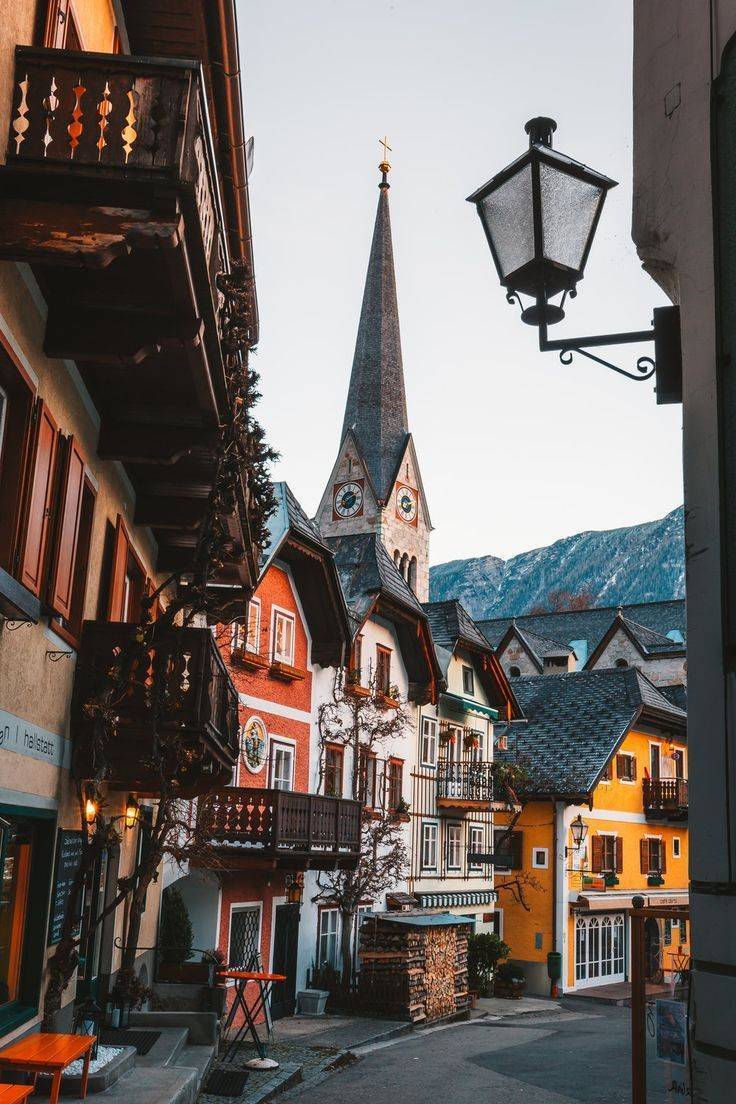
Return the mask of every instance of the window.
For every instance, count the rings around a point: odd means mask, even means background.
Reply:
[[[261,917],[260,905],[256,904],[233,906],[231,910],[228,955],[227,961],[229,965],[245,969],[253,969],[258,963],[260,956],[260,939]]]
[[[352,646],[350,666],[350,671],[353,681],[360,685],[362,681],[362,653],[363,637],[360,633],[355,639]]]
[[[508,677],[513,678],[520,677],[521,673],[520,669],[517,665],[513,665],[508,668]]]
[[[661,756],[660,745],[651,742],[649,746],[650,754],[650,775],[652,779],[659,779],[661,768]]]
[[[483,854],[485,851],[485,833],[482,825],[470,825],[469,830],[469,852],[472,854]],[[483,863],[468,859],[468,868],[469,872],[478,872],[482,870]]]
[[[509,833],[506,828],[494,828],[493,838],[494,842],[494,871],[499,872],[521,869],[522,865],[522,855],[523,835],[522,831],[513,831]]]
[[[270,786],[274,789],[290,791],[293,789],[294,757],[294,749],[293,745],[272,740],[270,747]]]
[[[673,837],[672,842],[672,850],[673,858],[681,858],[681,842],[680,837]]]
[[[239,649],[243,647],[244,639],[244,627],[242,623],[238,621],[234,621],[231,626],[231,643],[230,641],[231,652]]]
[[[425,822],[422,826],[422,834],[421,865],[423,870],[436,870],[437,864],[437,847],[438,825],[432,822]]]
[[[369,752],[365,749],[361,749],[360,783],[361,787],[360,798],[367,809],[376,809],[377,779],[377,756],[373,753]]]
[[[294,662],[294,618],[292,614],[274,608],[273,617],[272,640],[272,660],[292,667]]]
[[[361,927],[366,917],[372,914],[372,905],[368,904],[358,905],[355,921],[354,954],[354,970],[356,974],[360,971],[361,965],[361,958],[359,952],[360,942],[359,935]]]
[[[422,765],[429,766],[435,766],[437,759],[437,720],[427,717],[422,717],[421,742],[420,757]]]
[[[247,610],[245,647],[249,652],[260,653],[261,617],[261,604],[259,599],[251,599],[248,603]]]
[[[460,870],[461,863],[462,826],[458,824],[448,824],[447,829],[446,852],[446,862],[448,870]]]
[[[640,840],[640,872],[645,875],[663,875],[666,871],[666,851],[661,838],[646,837]]]
[[[343,788],[343,775],[344,749],[335,745],[328,745],[325,750],[325,765],[324,778],[325,794],[329,796],[341,797]]]
[[[113,549],[111,581],[108,604],[108,620],[128,622],[137,621],[140,615],[141,600],[145,592],[146,578],[145,570],[141,561],[134,549],[122,517],[118,515],[116,525]]]
[[[626,659],[620,658],[615,661],[615,668],[628,668],[629,665]]]
[[[474,695],[474,672],[472,668],[473,667],[463,666],[462,670],[463,692],[470,695]]]
[[[319,914],[318,939],[318,966],[321,967],[328,964],[334,968],[338,969],[338,923],[339,913],[337,908],[321,908]]]
[[[402,800],[403,776],[403,761],[399,759],[391,758],[387,764],[388,778],[388,809],[393,812],[398,808]]]
[[[379,645],[376,652],[376,684],[375,688],[377,693],[387,695],[390,693],[391,679],[391,651]]]
[[[2,820],[0,828],[0,843],[2,907],[0,911],[0,1008],[20,998],[23,968],[23,953],[29,910],[34,909],[31,897],[31,863],[33,835],[31,831],[24,831],[20,825]]]
[[[548,848],[538,848],[534,847],[532,851],[532,867],[538,869],[548,869]]]
[[[414,555],[409,562],[408,569],[408,583],[412,591],[416,593],[417,585],[417,580],[418,562],[416,557]]]
[[[623,840],[615,835],[605,834],[593,835],[591,845],[592,849],[591,866],[592,872],[597,873],[610,874],[621,873],[623,869]]]
[[[619,753],[616,757],[616,773],[618,780],[626,782],[632,782],[636,781],[637,775],[637,765],[636,758],[633,754],[627,753]]]

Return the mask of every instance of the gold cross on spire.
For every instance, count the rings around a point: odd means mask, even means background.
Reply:
[[[387,151],[389,152],[393,151],[388,142],[387,136],[383,136],[385,137],[378,142],[383,146],[383,161],[387,163]]]
[[[392,147],[388,144],[388,140],[385,135],[383,139],[379,139],[379,144],[381,144],[383,148],[383,159],[379,165],[379,170],[382,174],[382,179],[379,187],[384,188],[388,188],[389,186],[387,179],[387,175],[391,168],[391,166],[387,159],[387,153],[391,151]]]

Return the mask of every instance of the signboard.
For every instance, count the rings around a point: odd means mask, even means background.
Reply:
[[[65,907],[70,893],[73,879],[81,861],[82,851],[82,832],[77,830],[66,830],[60,829],[58,833],[52,891],[48,939],[48,945],[57,944],[61,938]],[[78,924],[75,933],[79,931]]]
[[[16,715],[0,709],[0,749],[22,755],[56,767],[69,768],[71,757],[71,744],[68,739],[44,729]]]

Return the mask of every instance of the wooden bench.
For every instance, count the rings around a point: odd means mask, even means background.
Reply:
[[[13,1085],[0,1084],[0,1104],[22,1104],[26,1101],[33,1091],[33,1086]]]
[[[23,1038],[0,1051],[0,1068],[34,1073],[34,1082],[32,1086],[0,1085],[0,1094],[6,1090],[26,1094],[7,1097],[0,1095],[0,1104],[23,1101],[35,1087],[37,1073],[49,1074],[52,1078],[49,1104],[58,1104],[62,1073],[70,1063],[84,1055],[84,1064],[80,1092],[80,1100],[86,1097],[91,1050],[95,1040],[95,1036],[67,1034],[37,1033]]]

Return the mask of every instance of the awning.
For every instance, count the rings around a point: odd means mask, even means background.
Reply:
[[[447,692],[441,693],[441,700],[451,708],[458,711],[466,713],[474,713],[478,715],[486,717],[492,720],[497,720],[499,715],[498,710],[458,695]]]
[[[578,895],[577,900],[571,902],[571,907],[588,911],[608,911],[627,910],[633,908],[633,896],[643,896],[646,906],[657,907],[681,907],[689,905],[689,892],[685,890],[674,890],[676,891],[649,893],[642,891],[617,894],[612,892],[600,892],[582,893]]]
[[[426,914],[422,915],[415,913],[383,913],[374,915],[381,921],[421,927],[442,927],[468,924],[473,921],[469,918],[446,913]]]
[[[433,908],[440,907],[444,908],[463,907],[478,905],[494,904],[498,899],[497,891],[491,889],[481,891],[422,893],[416,894],[420,907]]]

